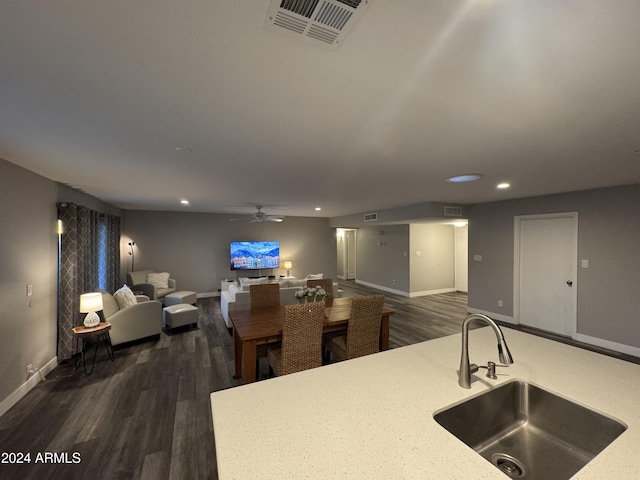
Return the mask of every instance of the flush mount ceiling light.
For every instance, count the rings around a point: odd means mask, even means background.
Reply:
[[[180,202],[183,205],[189,205],[190,202],[189,201],[185,199],[181,199]]]
[[[176,152],[180,152],[191,153],[194,151],[190,148],[185,146],[176,146],[175,149]]]
[[[499,189],[506,189],[510,188],[510,184],[506,182],[503,182],[495,186]]]
[[[479,174],[464,174],[462,175],[454,176],[447,179],[448,182],[455,183],[463,183],[472,182],[481,179],[485,175]]]
[[[321,207],[315,207],[315,211],[321,211]]]

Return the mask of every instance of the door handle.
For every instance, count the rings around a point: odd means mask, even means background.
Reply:
[[[570,288],[573,284],[574,283],[570,280],[569,279],[566,283]]]

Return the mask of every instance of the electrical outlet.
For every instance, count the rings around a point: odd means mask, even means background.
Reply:
[[[35,373],[35,369],[34,371],[33,366],[32,364],[28,364],[26,367],[27,373],[27,377],[32,377]]]
[[[502,308],[504,306],[503,302],[504,301],[500,299],[497,303],[498,307]]]

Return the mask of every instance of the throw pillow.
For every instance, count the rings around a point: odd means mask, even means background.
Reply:
[[[253,278],[243,277],[239,279],[240,281],[241,289],[244,291],[248,291],[250,285],[263,284],[269,283],[268,282],[268,277]]]
[[[119,309],[123,309],[128,307],[137,303],[135,296],[129,287],[125,283],[125,285],[115,292],[113,296],[118,304]]]
[[[323,273],[320,273],[316,274],[309,274],[304,278],[307,279],[323,279]]]
[[[157,288],[168,288],[168,282],[170,275],[168,272],[154,273],[156,272],[147,274],[147,279],[146,277],[147,282],[153,285]]]

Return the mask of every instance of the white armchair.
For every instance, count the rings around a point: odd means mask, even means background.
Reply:
[[[151,301],[147,296],[136,296],[138,303],[122,309],[120,309],[114,297],[109,293],[101,291],[103,302],[103,312],[105,320],[111,323],[111,327],[110,336],[112,345],[116,345],[161,334],[162,330],[162,304],[158,301]]]
[[[172,278],[168,278],[167,287],[163,288],[160,288],[149,282],[147,278],[149,274],[155,274],[155,270],[141,270],[139,271],[127,272],[127,285],[133,290],[141,291],[152,300],[160,300],[162,303],[165,296],[176,291],[176,280]]]

